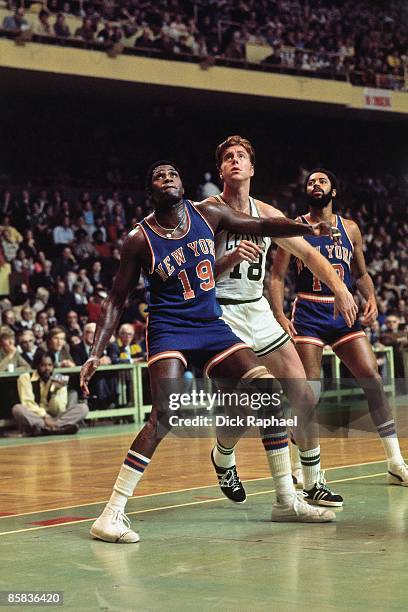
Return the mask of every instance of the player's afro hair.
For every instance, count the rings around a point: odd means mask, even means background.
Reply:
[[[151,190],[152,178],[154,170],[158,167],[164,165],[168,165],[172,167],[180,174],[180,173],[176,165],[172,162],[168,160],[158,160],[151,165],[147,172],[145,182],[145,190],[148,192],[152,191]]]
[[[326,169],[322,168],[316,168],[311,171],[310,171],[306,177],[304,184],[304,189],[306,192],[307,185],[310,178],[314,173],[319,173],[326,174],[330,181],[332,189],[336,189],[336,193],[338,190],[338,181],[336,175],[330,171]]]

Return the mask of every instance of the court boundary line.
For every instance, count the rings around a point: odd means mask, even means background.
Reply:
[[[57,511],[64,510],[68,510],[87,507],[99,504],[107,503],[110,500],[102,500],[98,501],[81,504],[51,508],[46,508],[48,509],[15,514],[11,514],[4,516],[0,516],[0,520],[5,519],[18,518],[18,517]],[[148,494],[131,496],[129,499],[142,499],[148,497],[155,497],[159,496],[192,491],[198,491],[202,489],[219,487],[218,483],[212,485],[205,485],[197,487],[187,488]],[[385,463],[387,459],[368,462],[366,462],[341,466],[333,466],[325,469],[324,471],[326,471],[371,465],[381,463]],[[263,481],[272,479],[272,475],[271,476],[263,477],[243,480],[242,482],[246,483]],[[333,483],[338,481],[329,481]]]
[[[0,450],[4,449],[17,448],[31,446],[38,446],[47,445],[58,444],[66,442],[77,442],[83,440],[100,440],[104,438],[109,438],[122,436],[133,435],[139,433],[138,431],[132,432],[128,434],[124,433],[119,433],[103,434],[99,436],[95,434],[85,435],[80,435],[76,437],[69,435],[58,437],[55,439],[42,440],[34,443],[32,442],[25,442],[13,444],[6,444],[2,445],[0,441]],[[84,434],[88,433],[85,430]]]
[[[214,499],[206,500],[201,500],[166,506],[160,506],[156,508],[151,508],[127,512],[127,516],[134,516],[134,515],[186,507],[195,506],[223,501],[227,501],[225,497],[222,497]],[[91,517],[93,518],[80,519],[67,523],[63,523],[24,528],[10,531],[0,532],[0,537],[10,535],[60,527],[65,526],[65,527],[87,522],[95,521],[97,517]],[[334,483],[351,481],[377,477],[385,475],[385,471],[380,473],[364,475],[329,481],[330,484]],[[251,497],[269,494],[275,492],[275,488],[270,490],[251,493],[247,494],[247,497]]]

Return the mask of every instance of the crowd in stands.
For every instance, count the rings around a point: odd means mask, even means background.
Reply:
[[[262,62],[264,69],[285,71],[326,76],[331,78],[350,79],[354,84],[403,89],[406,69],[408,41],[407,11],[403,2],[393,1],[386,2],[317,0],[243,0],[239,2],[232,0],[105,0],[84,2],[80,0],[46,0],[42,4],[34,3],[39,9],[37,14],[27,13],[18,3],[13,13],[3,19],[3,29],[16,32],[29,31],[38,36],[53,37],[62,44],[70,39],[80,40],[87,44],[98,43],[122,53],[124,45],[170,58],[190,56],[208,67],[216,61],[238,63],[247,61],[247,43],[261,43],[270,47],[270,51]],[[82,20],[72,30],[66,22],[72,15]]]
[[[0,303],[1,316],[0,339],[0,370],[13,372],[18,369],[35,369],[45,353],[52,356],[54,365],[60,368],[80,366],[89,355],[102,302],[110,288],[119,264],[120,249],[129,228],[142,217],[144,209],[134,203],[130,195],[124,201],[116,191],[108,197],[98,193],[94,198],[86,191],[76,200],[64,198],[60,192],[43,190],[33,194],[28,188],[15,193],[4,191],[1,200],[0,251]],[[144,336],[145,319],[144,287],[142,283],[130,298],[124,310],[117,335],[112,338],[102,359],[102,365],[132,363],[144,359],[146,351]],[[98,407],[112,407],[118,404],[118,377],[110,373],[98,373],[91,382],[91,397],[98,398]]]
[[[34,366],[42,352],[47,351],[53,354],[56,366],[67,367],[81,364],[89,354],[101,303],[110,289],[119,263],[120,249],[128,230],[150,211],[149,199],[136,200],[131,193],[82,192],[76,197],[66,198],[63,192],[41,189],[37,192],[28,188],[14,191],[4,191],[0,199],[0,302],[1,316],[0,339],[0,370]],[[407,192],[401,189],[402,182],[388,176],[343,180],[340,213],[356,220],[362,231],[368,268],[377,291],[379,312],[378,320],[367,332],[372,342],[395,346],[397,354],[408,346],[408,225],[405,208],[400,204]],[[105,364],[130,363],[144,358],[146,349],[144,339],[146,308],[143,280],[130,297],[123,312],[117,337],[112,339],[103,359]],[[300,168],[298,181],[279,189],[279,204],[291,218],[301,213],[304,202],[302,187],[305,168]],[[107,405],[115,403],[115,386],[107,376],[95,380],[93,394],[105,400]],[[215,192],[217,188],[210,174],[206,173],[204,183],[198,187],[198,198]],[[289,277],[285,295],[285,311],[289,314],[294,295],[293,277]],[[402,356],[396,361],[397,375],[402,377]]]

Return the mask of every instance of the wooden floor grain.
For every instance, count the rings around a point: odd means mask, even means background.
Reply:
[[[2,495],[0,514],[30,512],[102,501],[108,499],[119,468],[134,436],[130,433],[112,436],[104,435],[102,430],[101,435],[92,437],[78,437],[63,441],[0,447],[0,459],[1,463],[0,484]],[[217,484],[209,459],[212,439],[183,439],[170,435],[160,445],[137,491],[138,495],[142,495]],[[380,441],[372,436],[366,438],[346,439],[322,439],[321,444],[322,464],[324,468],[357,464],[385,459]],[[270,476],[262,444],[258,439],[244,439],[239,442],[237,453],[239,472],[243,480]],[[402,439],[401,445],[404,452],[408,455],[408,439]]]

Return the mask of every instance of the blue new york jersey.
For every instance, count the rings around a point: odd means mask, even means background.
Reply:
[[[208,372],[221,359],[235,351],[246,347],[221,318],[222,311],[216,299],[214,275],[215,255],[213,230],[191,202],[184,200],[188,221],[187,228],[183,236],[176,238],[162,236],[144,218],[140,223],[150,248],[152,263],[146,280],[148,309],[147,344],[149,366],[159,359],[170,358],[179,358],[187,367],[189,363]]]
[[[296,344],[306,343],[322,347],[328,343],[333,348],[365,335],[358,320],[350,329],[341,314],[334,320],[334,296],[330,288],[318,279],[305,265],[302,261],[296,258],[295,267],[297,297],[294,304],[292,315],[292,320],[297,333],[294,339]],[[341,234],[338,244],[334,244],[333,240],[327,236],[318,237],[308,235],[304,237],[334,268],[349,290],[352,288],[351,264],[353,256],[353,245],[348,235],[343,220],[337,214],[335,224]],[[309,223],[305,217],[300,217],[300,221],[305,224]]]
[[[307,235],[303,237],[307,241],[326,258],[346,285],[349,290],[352,286],[351,267],[351,263],[353,255],[353,246],[340,216],[336,214],[336,220],[335,224],[341,235],[338,244],[334,244],[333,240],[328,236],[320,236],[322,237]],[[329,287],[320,281],[305,265],[298,257],[296,260],[296,289],[297,293],[305,293],[323,296],[333,295]],[[308,224],[306,218],[302,216],[300,220],[303,224]]]
[[[192,320],[217,319],[221,314],[221,310],[216,300],[214,275],[213,270],[215,264],[214,235],[208,224],[201,215],[189,201],[184,201],[188,218],[188,225],[185,234],[178,238],[164,237],[151,227],[146,219],[142,220],[141,224],[150,244],[152,260],[152,267],[146,280],[148,293],[148,311],[153,321],[166,316]]]

